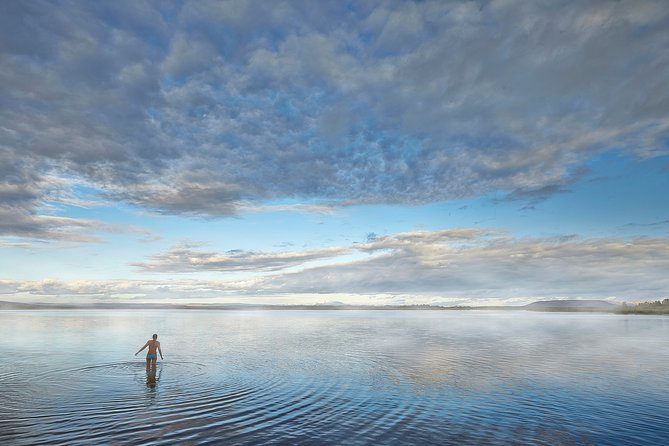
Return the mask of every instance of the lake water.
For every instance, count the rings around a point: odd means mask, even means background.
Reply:
[[[660,445],[669,442],[669,318],[660,316],[468,311],[60,311],[0,311],[0,444],[19,445],[94,444],[397,444]],[[143,354],[132,356],[154,332],[158,333],[166,360],[158,362],[155,385],[148,383]]]

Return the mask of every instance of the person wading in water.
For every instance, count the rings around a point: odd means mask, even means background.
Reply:
[[[150,369],[151,370],[155,371],[156,364],[157,360],[157,353],[160,353],[161,360],[163,360],[163,355],[161,350],[160,343],[157,339],[158,335],[153,333],[152,339],[146,342],[142,348],[135,353],[135,356],[147,347],[148,347],[148,352],[146,358],[146,368],[148,373]]]

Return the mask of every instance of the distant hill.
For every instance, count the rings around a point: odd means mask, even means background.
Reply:
[[[541,311],[561,311],[565,312],[582,311],[602,311],[607,312],[619,310],[621,306],[602,300],[553,300],[549,301],[539,301],[523,306],[453,306],[449,307],[434,305],[419,304],[413,305],[387,305],[383,306],[365,305],[349,305],[336,301],[326,302],[314,305],[274,305],[252,304],[178,304],[156,303],[52,303],[27,303],[0,301],[0,310],[20,310],[87,309],[91,310],[110,309],[158,310],[162,309],[185,310],[518,310]]]
[[[314,306],[346,306],[346,304],[340,301],[327,301],[329,302],[324,302],[315,304]]]
[[[0,301],[0,310],[5,310],[28,309],[32,309],[39,308],[39,306],[37,305],[25,303],[10,302],[4,301]]]
[[[613,310],[619,308],[619,305],[603,300],[552,300],[548,301],[538,301],[524,306],[523,309],[529,310],[546,311],[574,311],[603,310]]]

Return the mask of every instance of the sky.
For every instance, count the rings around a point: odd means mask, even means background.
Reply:
[[[669,31],[669,5],[665,0],[595,1],[185,1],[8,1],[0,3],[0,300],[24,302],[136,302],[314,304],[338,302],[354,304],[517,305],[541,299],[603,299],[629,302],[669,298]]]

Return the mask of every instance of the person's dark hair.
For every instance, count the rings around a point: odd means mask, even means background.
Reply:
[[[152,336],[154,340],[159,336],[157,334],[153,334],[153,336]]]

